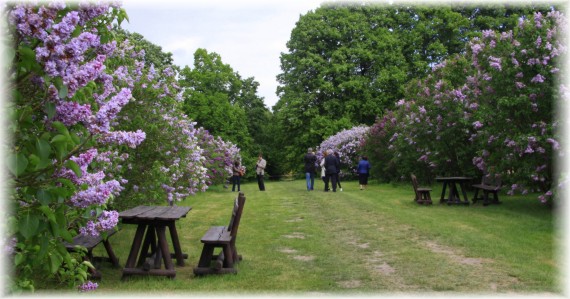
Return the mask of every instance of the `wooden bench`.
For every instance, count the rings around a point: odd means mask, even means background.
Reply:
[[[234,202],[231,218],[228,226],[214,226],[210,228],[202,238],[201,241],[204,245],[198,265],[193,271],[195,275],[237,273],[237,269],[234,268],[234,263],[238,262],[243,259],[238,253],[235,245],[240,221],[245,201],[245,196],[241,191]],[[221,246],[222,250],[218,255],[214,255],[214,249]]]
[[[65,248],[70,252],[83,250],[81,249],[84,248],[87,250],[87,255],[85,255],[84,260],[91,262],[93,264],[94,261],[99,260],[108,261],[112,263],[114,267],[120,267],[118,258],[116,256],[108,240],[108,238],[117,232],[114,228],[103,233],[98,236],[84,235],[78,235],[73,238],[73,243],[64,242]],[[94,257],[92,252],[95,247],[101,243],[105,244],[104,245],[109,258],[101,257]],[[101,273],[96,269],[88,268],[92,278],[101,279]]]
[[[419,187],[418,184],[416,176],[413,174],[411,174],[411,179],[415,194],[415,198],[414,201],[419,204],[424,204],[428,205],[432,204],[432,201],[430,193],[431,189],[427,188]]]
[[[475,189],[475,194],[472,201],[475,203],[480,200],[483,200],[483,205],[486,206],[490,204],[500,204],[501,202],[499,201],[498,194],[501,188],[501,179],[500,175],[484,175],[481,180],[481,184],[472,185]],[[483,196],[478,198],[479,190],[483,190]],[[493,199],[491,202],[489,199],[489,193],[493,193]]]

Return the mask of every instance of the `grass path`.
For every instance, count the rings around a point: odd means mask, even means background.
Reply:
[[[177,224],[183,249],[189,256],[186,267],[177,267],[177,278],[172,280],[155,277],[134,277],[120,281],[121,271],[103,264],[103,274],[98,293],[125,291],[224,294],[229,293],[282,294],[337,294],[460,293],[474,294],[519,293],[560,293],[555,249],[557,242],[552,211],[540,205],[533,197],[521,198],[502,197],[503,205],[485,207],[477,205],[468,207],[443,205],[419,206],[412,202],[413,192],[409,186],[371,185],[368,190],[360,191],[356,182],[343,182],[344,192],[306,191],[303,181],[288,182],[267,182],[267,192],[258,192],[256,184],[246,184],[241,187],[247,197],[237,242],[239,252],[245,258],[237,266],[239,273],[234,275],[194,277],[191,270],[197,263],[201,249],[200,238],[210,225],[223,225],[228,223],[231,204],[235,194],[221,188],[198,195],[179,204],[193,206],[192,212]],[[126,225],[111,241],[122,265],[126,261],[135,226]],[[432,197],[437,198],[440,192],[435,185]]]

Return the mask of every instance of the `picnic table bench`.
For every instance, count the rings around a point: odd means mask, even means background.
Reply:
[[[107,260],[111,262],[114,267],[119,267],[119,261],[114,252],[108,238],[117,232],[117,230],[113,229],[110,230],[106,231],[98,236],[86,235],[78,235],[74,237],[72,243],[64,242],[64,245],[69,252],[78,251],[83,249],[84,247],[87,251],[87,255],[83,259],[92,263],[97,260]],[[108,256],[108,258],[102,257],[94,257],[92,252],[95,247],[101,243],[105,244],[104,245]],[[95,268],[88,268],[92,278],[101,279],[101,273]]]
[[[465,187],[465,183],[471,181],[471,177],[436,177],[436,181],[442,182],[443,186],[441,195],[440,200],[440,204],[445,202],[449,205],[455,204],[458,205],[469,205]],[[449,191],[448,198],[445,198],[446,188],[449,187]],[[460,190],[463,197],[463,201],[459,192]]]
[[[417,178],[413,173],[411,176],[412,183],[414,190],[415,194],[415,198],[414,201],[419,204],[424,204],[428,205],[432,204],[432,201],[430,193],[431,189],[429,188],[419,187],[418,184]]]
[[[481,184],[472,185],[475,189],[475,194],[472,200],[474,204],[475,203],[480,200],[483,200],[483,205],[486,206],[490,204],[501,204],[498,197],[498,193],[501,189],[501,179],[500,175],[484,175],[481,180]],[[483,197],[478,197],[479,190],[483,190]],[[491,202],[489,199],[489,193],[493,193],[493,199]]]
[[[213,226],[206,232],[201,241],[204,245],[198,265],[194,270],[194,275],[237,273],[237,269],[234,268],[234,263],[238,262],[243,259],[238,253],[235,243],[245,201],[245,196],[241,191],[234,202],[231,218],[228,226]],[[221,251],[218,255],[214,255],[214,248],[222,247]],[[212,267],[212,260],[214,262]]]
[[[118,214],[123,224],[136,224],[137,228],[128,258],[123,273],[123,278],[130,275],[151,275],[166,276],[170,278],[175,278],[176,274],[172,260],[173,256],[176,258],[178,266],[184,266],[184,259],[189,257],[182,252],[175,222],[186,215],[193,208],[178,206],[138,206]],[[166,236],[166,227],[170,228],[169,229],[174,250],[174,254],[170,253],[169,246]],[[161,269],[162,262],[164,262],[165,269]]]

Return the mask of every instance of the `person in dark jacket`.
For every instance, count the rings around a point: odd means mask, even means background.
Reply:
[[[362,156],[362,157],[357,167],[357,171],[359,176],[360,190],[365,190],[368,182],[369,173],[371,166],[366,156]]]
[[[339,161],[333,154],[332,150],[327,150],[327,156],[325,157],[325,161],[324,165],[325,169],[325,189],[329,190],[328,189],[328,184],[330,180],[332,184],[332,188],[333,192],[336,192],[337,183],[336,180],[336,175],[339,168],[340,170],[340,165]]]
[[[235,188],[237,184],[237,191],[240,192],[240,188],[241,170],[241,165],[239,161],[237,160],[236,160],[232,168],[233,175],[232,176],[232,184],[233,182],[232,188],[232,192],[235,192]]]
[[[337,169],[336,178],[336,182],[340,191],[343,191],[340,180],[340,170],[341,172],[340,166]],[[340,165],[340,154],[336,151],[335,150],[334,155],[337,159]]]
[[[316,164],[317,158],[315,154],[313,152],[312,148],[308,148],[308,152],[307,153],[304,157],[305,169],[306,178],[307,190],[310,191],[314,190],[314,180],[316,169]]]

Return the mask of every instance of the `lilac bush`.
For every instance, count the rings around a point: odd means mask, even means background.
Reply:
[[[316,148],[317,162],[319,166],[323,157],[323,153],[327,150],[331,150],[339,153],[341,167],[347,169],[350,173],[354,173],[356,167],[360,157],[364,138],[369,130],[369,126],[356,126],[352,128],[343,130],[325,140]]]
[[[224,183],[226,179],[232,176],[233,172],[232,167],[235,160],[241,160],[240,149],[235,145],[229,141],[225,141],[219,136],[215,137],[209,133],[209,131],[201,127],[197,131],[197,136],[199,145],[203,150],[204,161],[203,165],[207,170],[208,179],[206,184],[210,185]]]
[[[17,241],[13,255],[14,274],[11,289],[34,289],[33,277],[56,278],[72,286],[85,281],[89,264],[69,254],[61,241],[70,241],[75,233],[95,235],[116,226],[118,212],[105,210],[110,200],[121,192],[127,182],[118,171],[112,175],[106,167],[119,167],[126,157],[117,151],[123,146],[138,147],[146,136],[142,131],[118,131],[114,129],[119,113],[132,99],[132,91],[129,87],[117,88],[111,75],[113,68],[105,65],[117,46],[109,39],[111,24],[116,20],[120,23],[127,15],[116,5],[102,4],[80,4],[46,3],[39,5],[28,3],[17,3],[6,6],[6,15],[8,19],[9,38],[14,46],[13,57],[10,57],[8,75],[13,81],[9,89],[13,99],[8,106],[10,127],[14,137],[7,151],[10,156],[9,167],[11,183],[14,187],[10,195],[16,209],[9,221],[8,233]]]
[[[34,289],[33,277],[57,278],[73,287],[85,281],[89,264],[69,255],[61,243],[70,240],[77,233],[96,236],[115,227],[118,221],[118,213],[111,209],[131,206],[138,200],[142,203],[176,201],[206,189],[217,177],[211,173],[226,171],[229,158],[239,155],[239,148],[218,138],[209,137],[181,112],[182,91],[176,82],[177,68],[170,66],[157,67],[145,62],[145,52],[114,32],[113,22],[121,23],[127,14],[116,5],[83,3],[74,4],[52,3],[40,4],[23,3],[6,6],[11,36],[15,48],[8,77],[13,78],[10,126],[14,135],[13,145],[8,149],[10,159],[9,168],[14,189],[12,197],[17,209],[10,222],[15,224],[8,232],[16,242],[13,252],[15,271],[13,289]],[[80,290],[93,290],[98,284],[86,283]]]
[[[373,127],[367,143],[386,142],[390,164],[400,166],[396,169],[401,177],[406,178],[410,172],[421,172],[428,178],[437,175],[458,175],[481,176],[494,171],[502,174],[512,193],[517,190],[523,192],[541,192],[540,201],[547,202],[554,194],[554,160],[564,154],[558,136],[559,122],[554,113],[556,99],[560,97],[561,85],[558,78],[560,57],[566,52],[566,41],[560,33],[566,26],[566,19],[559,11],[553,11],[544,16],[537,12],[531,17],[521,19],[518,27],[507,32],[484,31],[481,38],[475,38],[468,43],[466,53],[435,66],[428,77],[409,86],[406,98],[398,102],[390,119],[379,120]]]

